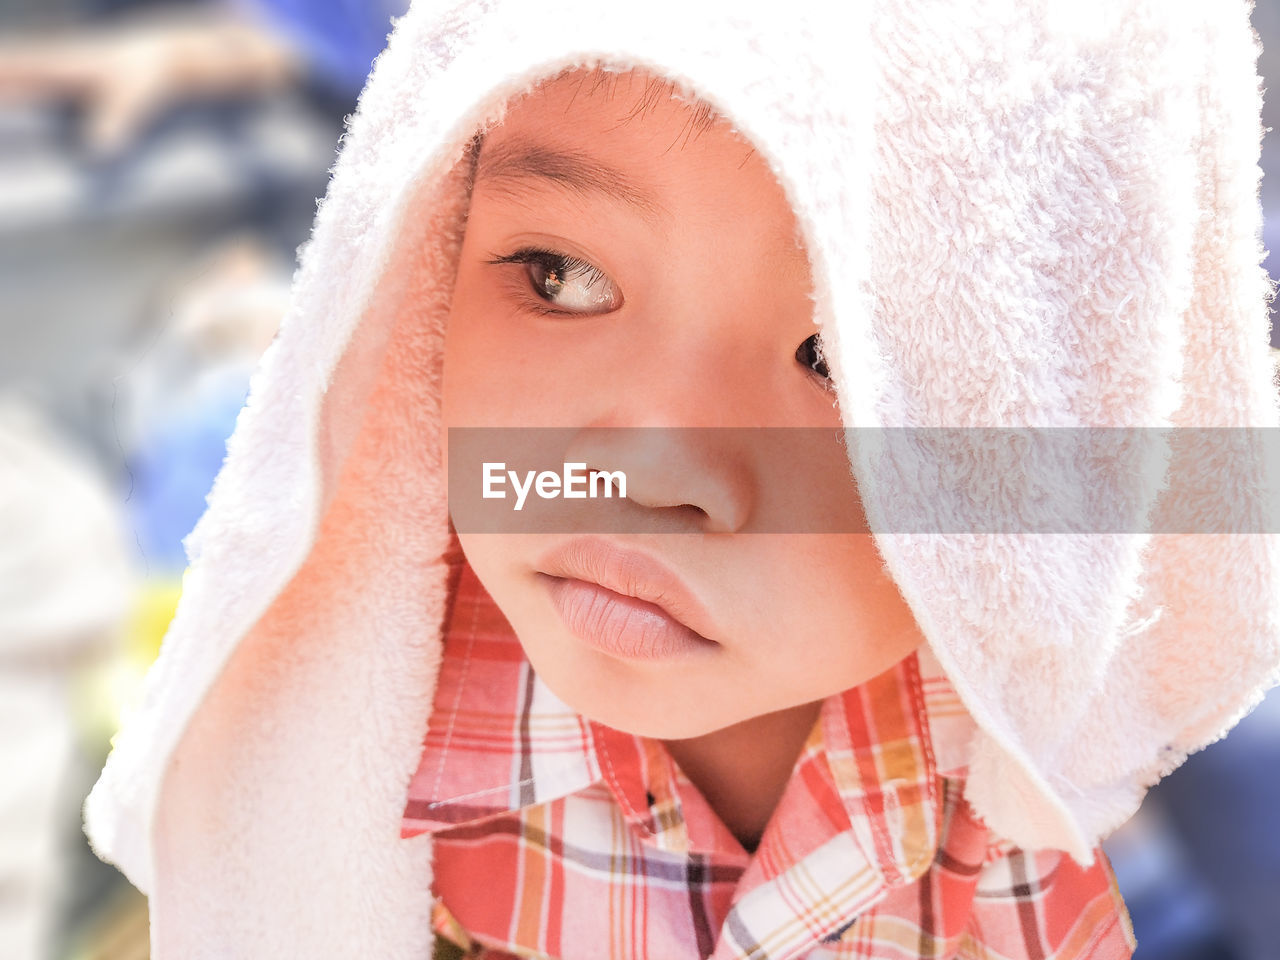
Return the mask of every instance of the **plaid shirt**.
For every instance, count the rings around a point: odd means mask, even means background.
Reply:
[[[961,756],[972,722],[927,652],[911,655],[882,675],[825,702],[754,856],[746,852],[658,742],[628,735],[587,720],[559,701],[535,676],[511,628],[465,565],[458,582],[438,687],[420,765],[410,785],[401,835],[434,834],[437,954],[499,960],[521,957],[609,960],[703,958],[1032,958],[1112,960],[1131,956],[1135,945],[1126,911],[1103,851],[1088,870],[1056,851],[1024,852],[993,837],[964,801]]]

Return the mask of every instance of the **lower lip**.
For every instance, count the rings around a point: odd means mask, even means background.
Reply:
[[[618,593],[586,581],[542,575],[546,577],[553,603],[568,629],[587,644],[609,655],[625,660],[661,660],[688,655],[715,644],[672,617],[655,604]]]

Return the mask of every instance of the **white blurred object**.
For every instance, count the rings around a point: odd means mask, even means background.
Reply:
[[[276,332],[288,304],[291,268],[250,233],[230,236],[198,261],[186,265],[179,278],[168,283],[166,295],[160,298],[169,308],[169,318],[143,358],[121,381],[126,417],[123,441],[128,448],[144,437],[156,422],[199,403],[229,379],[246,390],[250,376]]]
[[[19,664],[47,664],[57,655],[71,654],[86,646],[101,642],[102,631],[118,623],[131,599],[132,581],[120,505],[105,487],[92,464],[77,457],[34,412],[17,401],[0,397],[0,665],[7,669]]]
[[[107,652],[135,596],[136,585],[120,510],[91,465],[79,459],[35,412],[14,399],[0,397],[0,768],[7,772],[0,780],[0,956],[8,960],[44,960],[63,861],[61,839],[79,798],[66,795],[64,785],[76,738],[67,684],[72,670],[88,658]]]

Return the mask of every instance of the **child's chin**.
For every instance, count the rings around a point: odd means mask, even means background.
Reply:
[[[691,715],[689,711],[667,711],[647,709],[631,710],[622,709],[618,702],[603,705],[589,704],[586,709],[575,706],[576,710],[589,719],[624,733],[656,740],[685,740],[704,736],[733,725],[742,718],[723,719],[712,717]]]
[[[621,661],[584,647],[581,642],[553,624],[550,628],[516,632],[540,680],[568,707],[588,719],[624,733],[660,740],[686,739],[703,736],[746,718],[721,716],[725,703],[718,712],[705,694],[699,695],[697,678],[702,674],[692,665],[679,666],[677,661],[652,663]]]

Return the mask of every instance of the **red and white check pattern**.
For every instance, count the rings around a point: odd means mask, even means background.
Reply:
[[[401,835],[434,834],[437,932],[471,957],[500,960],[512,957],[608,960],[891,958],[1114,960],[1132,955],[1134,943],[1128,917],[1103,852],[1088,870],[1058,852],[1024,853],[993,837],[963,798],[963,769],[951,767],[971,723],[945,680],[914,654],[874,680],[827,700],[754,856],[746,852],[658,742],[628,735],[587,720],[563,704],[536,678],[512,631],[467,566],[459,577],[434,707],[419,768],[411,781]]]

